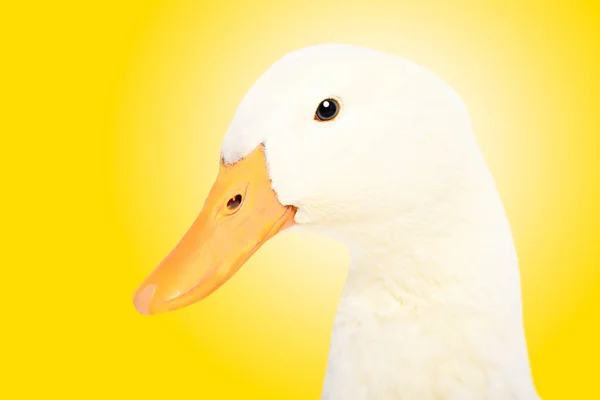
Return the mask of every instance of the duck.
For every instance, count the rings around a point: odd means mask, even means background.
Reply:
[[[139,286],[132,299],[137,311],[145,316],[169,312],[197,303],[226,283],[264,243],[284,230],[299,230],[333,237],[348,247],[350,264],[333,323],[321,400],[484,400],[539,400],[530,366],[523,320],[519,264],[508,218],[491,173],[476,140],[468,109],[456,91],[437,74],[403,57],[373,49],[346,44],[320,44],[286,53],[260,76],[243,97],[223,137],[218,175],[198,216],[176,246]]]

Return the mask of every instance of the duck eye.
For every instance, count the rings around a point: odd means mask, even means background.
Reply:
[[[242,196],[239,194],[237,194],[237,195],[230,199],[229,200],[227,203],[227,208],[232,211],[236,210],[241,204],[242,200]]]
[[[321,102],[318,107],[315,114],[315,119],[322,121],[326,121],[331,120],[336,117],[339,111],[339,105],[336,100],[332,99],[326,99]]]

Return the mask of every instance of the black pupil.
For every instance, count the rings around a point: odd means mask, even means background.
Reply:
[[[232,210],[238,208],[241,203],[242,199],[242,196],[239,194],[229,200],[227,204],[227,207]]]
[[[332,100],[325,100],[320,103],[317,112],[317,117],[322,120],[328,120],[334,118],[337,113],[338,108],[336,102]]]

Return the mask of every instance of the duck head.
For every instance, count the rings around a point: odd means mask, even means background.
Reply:
[[[292,225],[330,234],[351,244],[360,234],[368,231],[360,228],[411,215],[434,221],[444,213],[443,207],[433,210],[429,205],[441,197],[451,202],[452,188],[468,186],[481,169],[472,167],[479,155],[465,107],[455,92],[434,74],[402,58],[366,49],[342,45],[320,45],[289,54],[273,65],[253,86],[242,100],[223,141],[220,172],[201,212],[181,241],[137,290],[134,296],[135,307],[141,314],[154,314],[178,309],[205,298],[232,277],[252,254],[271,237]]]

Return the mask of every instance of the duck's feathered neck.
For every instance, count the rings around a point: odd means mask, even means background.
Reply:
[[[386,221],[345,227],[341,239],[348,243],[352,261],[333,329],[327,375],[322,399],[527,399],[538,399],[532,382],[522,322],[519,270],[510,230],[497,194],[492,185],[483,185],[456,197],[448,196],[435,207],[427,205]]]

